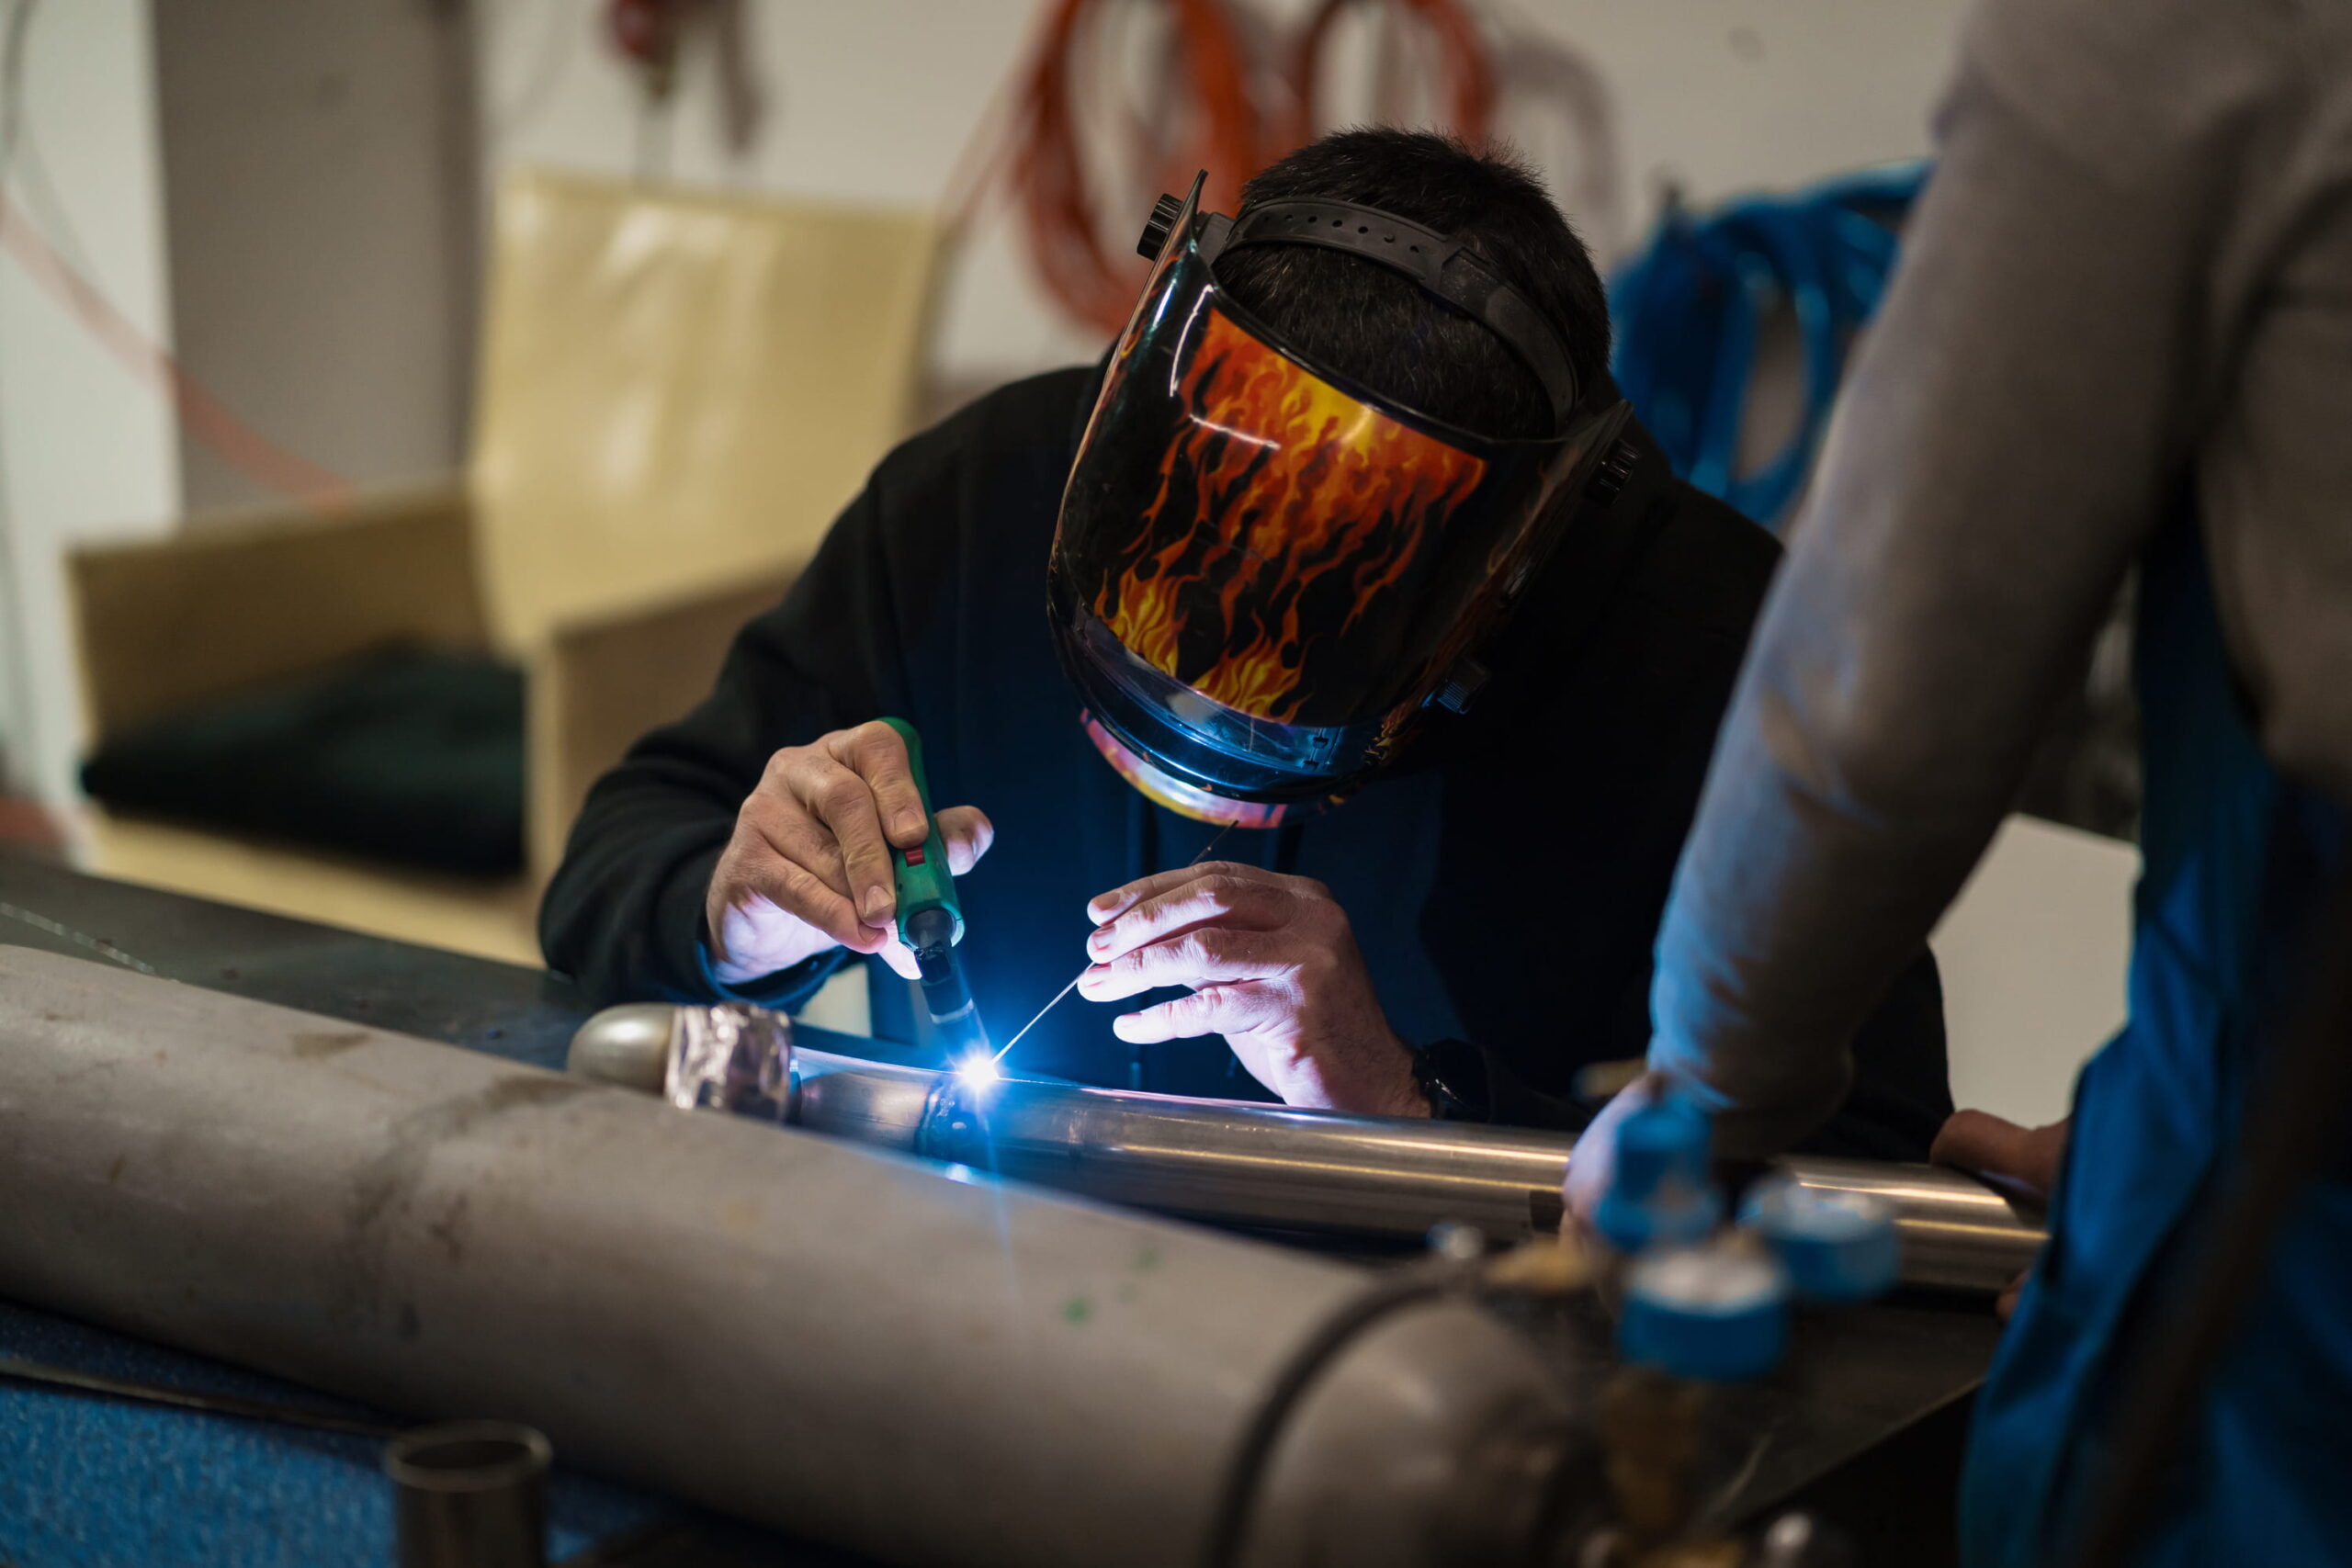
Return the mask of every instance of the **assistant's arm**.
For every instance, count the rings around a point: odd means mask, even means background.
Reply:
[[[1849,1080],[1847,1043],[1964,879],[2007,807],[2051,703],[2075,679],[2132,558],[2186,469],[2205,393],[2221,377],[2211,329],[2214,254],[2266,132],[2265,89],[2239,7],[2096,6],[2075,0],[1997,0],[1976,17],[1946,111],[1939,165],[1910,226],[1901,271],[1853,370],[1812,502],[1742,675],[1659,936],[1652,1063],[1714,1104],[1724,1152],[1755,1156],[1783,1146],[1831,1113]]]

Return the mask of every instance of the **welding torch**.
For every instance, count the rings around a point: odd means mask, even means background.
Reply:
[[[923,810],[927,835],[921,845],[892,851],[899,938],[915,956],[925,1008],[951,1058],[960,1064],[989,1060],[989,1042],[966,978],[958,948],[967,929],[929,790],[921,739],[912,724],[889,716],[880,721],[893,729],[904,743],[910,773]]]

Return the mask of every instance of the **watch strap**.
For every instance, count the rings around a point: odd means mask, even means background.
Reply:
[[[1443,1039],[1417,1050],[1412,1066],[1416,1083],[1430,1104],[1431,1115],[1440,1120],[1485,1122],[1492,1118],[1485,1055],[1476,1046],[1457,1039]]]

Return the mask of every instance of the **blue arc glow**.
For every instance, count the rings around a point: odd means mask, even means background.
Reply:
[[[1002,1076],[998,1067],[994,1057],[984,1052],[977,1052],[964,1057],[956,1063],[953,1070],[956,1077],[967,1089],[984,1092],[1001,1081]]]

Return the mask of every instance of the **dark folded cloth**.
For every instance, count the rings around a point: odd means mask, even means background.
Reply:
[[[523,867],[524,694],[521,671],[484,658],[424,650],[388,650],[319,673],[153,719],[107,738],[82,769],[85,790],[111,810],[259,834],[409,866],[485,875],[510,874]]]

